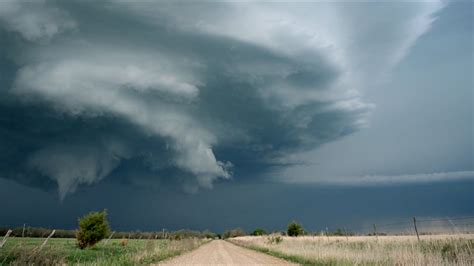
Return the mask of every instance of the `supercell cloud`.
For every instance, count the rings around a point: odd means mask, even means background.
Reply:
[[[0,176],[28,185],[48,189],[57,187],[61,198],[83,185],[90,185],[106,178],[132,184],[175,184],[189,191],[212,187],[217,179],[256,178],[272,167],[292,164],[292,154],[309,150],[354,132],[366,126],[373,105],[363,100],[361,95],[367,87],[372,87],[406,54],[417,38],[429,29],[435,14],[443,6],[438,3],[373,4],[367,7],[360,4],[346,5],[316,3],[291,5],[286,4],[231,3],[181,4],[129,3],[111,1],[100,4],[82,1],[65,3],[53,1],[18,2],[2,1],[0,11],[0,149]]]

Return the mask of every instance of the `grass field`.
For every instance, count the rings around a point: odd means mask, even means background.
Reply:
[[[236,244],[295,262],[307,265],[352,265],[356,264],[363,265],[474,265],[474,234],[464,234],[462,235],[423,235],[420,243],[415,236],[364,236],[334,237],[317,236],[293,237],[282,237],[280,242],[275,241],[276,236],[268,236],[252,237],[248,236],[229,239]]]
[[[23,265],[27,264],[42,265],[62,264],[83,265],[144,265],[160,261],[165,259],[196,248],[206,241],[197,239],[169,240],[140,240],[136,239],[122,240],[112,239],[106,245],[104,241],[91,248],[82,250],[76,247],[76,239],[68,238],[53,238],[49,240],[46,246],[39,250],[44,238],[9,238],[5,245],[0,251],[0,265],[12,264],[13,265]],[[123,245],[122,241],[127,243]]]

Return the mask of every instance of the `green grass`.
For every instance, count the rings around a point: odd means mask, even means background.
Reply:
[[[120,245],[121,240],[110,240],[106,245],[103,241],[91,248],[87,248],[82,250],[78,248],[75,239],[71,239],[51,238],[43,249],[38,248],[44,240],[43,238],[10,238],[2,249],[0,249],[0,265],[15,264],[13,265],[35,264],[41,265],[62,264],[77,265],[75,264],[88,265],[135,265],[140,264],[142,265],[160,261],[168,258],[196,248],[205,241],[201,240],[189,239],[171,241],[173,240],[144,240],[130,239],[125,246]]]

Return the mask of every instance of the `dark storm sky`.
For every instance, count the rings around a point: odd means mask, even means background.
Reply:
[[[474,215],[473,109],[473,11],[471,2],[387,3],[273,3],[216,3],[194,4],[102,2],[29,2],[3,1],[0,5],[0,197],[2,204],[0,226],[28,225],[63,228],[74,228],[77,217],[88,211],[108,208],[113,228],[121,230],[200,229],[222,230],[234,227],[279,229],[295,218],[314,231],[335,225],[347,227],[406,218],[415,215],[423,217]]]

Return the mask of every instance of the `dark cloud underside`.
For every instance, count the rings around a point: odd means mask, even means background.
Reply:
[[[79,185],[93,184],[106,178],[129,184],[146,185],[179,184],[189,191],[195,191],[201,187],[210,188],[218,178],[256,178],[277,166],[281,167],[295,163],[292,154],[314,149],[321,145],[357,131],[367,124],[367,116],[373,106],[364,102],[359,93],[368,82],[364,67],[370,72],[375,67],[383,72],[388,71],[404,54],[410,46],[430,25],[432,16],[442,5],[410,5],[396,11],[410,15],[405,21],[386,20],[387,33],[370,47],[382,54],[391,53],[395,56],[366,64],[357,58],[364,52],[359,44],[342,37],[345,33],[342,29],[327,30],[328,26],[338,25],[330,18],[313,19],[305,12],[307,5],[287,9],[286,5],[235,4],[231,3],[194,5],[106,3],[92,4],[85,2],[57,3],[53,2],[21,3],[6,1],[0,13],[1,58],[0,97],[0,176],[33,186],[49,189],[58,186],[61,197],[76,190]],[[323,13],[328,10],[343,14],[346,10],[338,5],[314,5]],[[366,34],[378,29],[369,24],[363,26]],[[222,10],[229,11],[230,20],[221,14]],[[387,39],[393,40],[389,46],[384,45]],[[377,10],[386,10],[386,6],[379,6]]]

